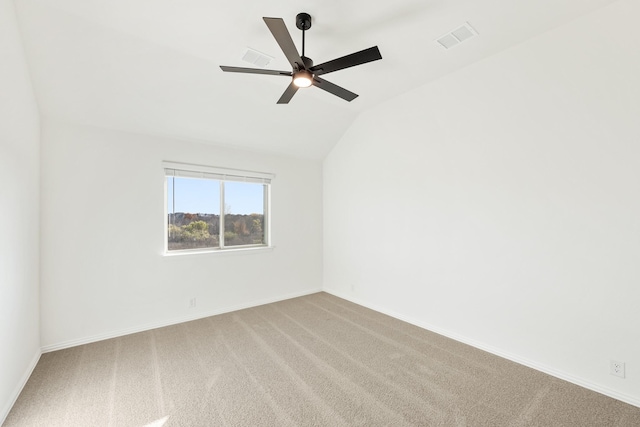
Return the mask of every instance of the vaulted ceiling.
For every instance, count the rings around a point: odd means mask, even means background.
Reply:
[[[208,0],[14,0],[38,102],[42,115],[82,124],[281,153],[289,155],[322,159],[360,113],[383,101],[448,74],[609,3],[614,0],[396,0],[392,2],[359,0],[302,0],[249,0],[233,2]],[[301,11],[312,15],[313,25],[306,35],[306,54],[318,63],[377,45],[384,59],[322,76],[332,82],[361,95],[350,103],[316,88],[301,89],[287,106],[275,104],[289,83],[289,77],[223,73],[219,66],[255,67],[241,60],[248,46],[275,58],[266,68],[281,70],[292,69],[261,17],[283,17],[299,50],[302,34],[295,26],[295,15]],[[434,40],[468,21],[480,35],[445,51]]]

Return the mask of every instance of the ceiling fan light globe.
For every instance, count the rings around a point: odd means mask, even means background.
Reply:
[[[293,82],[297,87],[302,88],[308,87],[312,85],[313,75],[309,71],[303,70],[294,73],[293,78]]]

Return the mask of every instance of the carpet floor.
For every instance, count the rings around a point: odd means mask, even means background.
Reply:
[[[325,293],[321,293],[43,354],[3,426],[150,426],[524,426],[640,426],[640,409],[354,304]]]

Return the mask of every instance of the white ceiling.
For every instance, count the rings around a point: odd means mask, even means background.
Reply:
[[[214,0],[15,0],[20,25],[36,94],[43,115],[85,124],[155,135],[161,135],[320,159],[325,156],[362,110],[512,46],[606,4],[614,0],[396,0],[392,2],[357,0],[272,0],[249,0],[233,2]],[[223,73],[218,65],[253,67],[240,59],[248,46],[276,58],[266,69],[291,70],[289,65],[261,17],[283,17],[299,49],[302,35],[295,25],[295,15],[301,11],[311,14],[314,26],[306,34],[306,53],[316,64],[377,45],[384,59],[326,75],[326,79],[361,95],[350,103],[314,87],[299,91],[288,106],[275,103],[290,82],[287,77]],[[468,21],[480,35],[447,51],[434,44],[436,38]]]

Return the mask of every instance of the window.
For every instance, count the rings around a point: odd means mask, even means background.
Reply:
[[[166,251],[220,250],[233,248],[260,247],[269,246],[269,199],[272,174],[164,162],[166,182]]]

